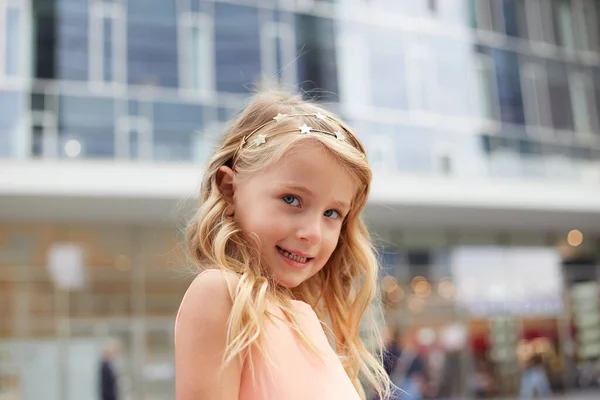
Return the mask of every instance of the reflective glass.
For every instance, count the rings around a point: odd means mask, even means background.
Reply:
[[[499,99],[500,111],[500,118],[502,122],[517,124],[524,124],[524,111],[521,87],[519,67],[519,61],[516,53],[509,51],[481,47],[479,50],[484,54],[489,54],[494,61]]]
[[[64,146],[68,140],[77,140],[81,147],[81,154],[86,157],[112,158],[114,154],[114,126],[115,120],[114,103],[112,99],[104,98],[61,96],[59,100],[59,136],[60,154],[64,153]]]
[[[88,80],[89,76],[88,70],[89,58],[89,17],[87,13],[87,9],[77,5],[88,2],[66,1],[62,0],[60,11],[57,17],[60,22],[55,25],[57,32],[56,54],[57,74],[59,79],[82,81]]]
[[[297,14],[295,20],[296,30],[296,53],[300,55],[297,61],[299,86],[303,91],[311,92],[323,99],[332,100],[330,93],[338,93],[337,59],[336,54],[335,26],[332,19],[317,17],[311,15]]]
[[[6,18],[5,39],[6,46],[5,65],[5,74],[14,76],[22,74],[25,71],[20,71],[20,58],[21,50],[25,43],[22,43],[20,39],[20,31],[22,22],[20,9],[8,8],[6,12]]]
[[[20,121],[23,117],[23,93],[12,91],[4,91],[0,90],[0,158],[7,157],[14,155],[15,140],[17,139],[17,135],[25,133],[18,131]]]
[[[128,80],[131,85],[150,84],[169,87],[178,87],[177,21],[174,0],[127,0],[127,54]]]
[[[370,56],[369,65],[371,86],[372,90],[372,101],[374,106],[406,110],[408,106],[406,82],[406,71],[404,50],[400,45],[390,46],[389,43],[399,43],[402,38],[401,31],[382,28],[374,28],[367,32],[368,42],[368,53]]]
[[[223,3],[217,2],[214,7],[216,80],[216,91],[239,93],[248,92],[248,86],[256,83],[261,73],[259,13],[256,8]]]
[[[203,123],[204,119],[202,106],[194,104],[155,102],[153,112],[154,118],[153,122],[154,150],[154,157],[158,160],[190,161],[195,159],[196,144],[196,140],[203,131]]]
[[[574,125],[573,116],[571,102],[572,102],[566,65],[560,62],[548,61],[546,65],[546,70],[548,82],[550,104],[551,108],[551,113],[554,129],[574,130]]]

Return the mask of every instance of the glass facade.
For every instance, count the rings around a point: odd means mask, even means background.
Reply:
[[[0,65],[0,91],[6,98],[23,79],[32,80],[30,98],[56,98],[40,107],[31,101],[32,118],[19,117],[24,139],[19,139],[5,121],[0,132],[1,157],[65,157],[64,141],[76,140],[83,150],[76,157],[141,159],[167,161],[197,161],[197,147],[206,129],[222,122],[220,107],[237,110],[251,91],[265,82],[278,82],[286,87],[298,87],[360,127],[359,134],[374,154],[384,141],[395,149],[383,164],[394,171],[549,179],[562,179],[553,166],[558,163],[569,167],[569,179],[578,180],[583,170],[596,167],[600,156],[599,87],[600,57],[598,23],[599,7],[594,1],[488,0],[416,1],[411,3],[346,1],[188,1],[13,0],[2,4],[0,42],[4,56]],[[445,153],[451,168],[438,169],[440,147],[452,147]],[[460,168],[464,153],[477,160],[478,169]],[[410,132],[424,131],[422,144],[406,144]],[[16,117],[2,108],[0,122]],[[69,105],[72,98],[81,100],[80,109]],[[184,122],[168,119],[175,114],[185,115]],[[94,127],[72,125],[77,118]],[[366,11],[372,13],[372,19],[357,18]],[[419,148],[417,163],[403,161],[416,158],[414,146]],[[141,105],[134,116],[130,104]],[[116,122],[103,124],[98,120],[110,118]],[[94,116],[89,122],[81,114]],[[168,116],[159,116],[164,107]]]

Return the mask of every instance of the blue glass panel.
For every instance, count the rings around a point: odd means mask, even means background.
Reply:
[[[204,119],[202,106],[194,104],[171,103],[163,102],[155,102],[153,112],[154,118],[153,122],[154,134],[154,159],[163,160],[188,161],[195,159],[196,141],[198,135],[202,133]]]
[[[113,68],[113,39],[113,21],[109,18],[105,18],[103,21],[103,68],[103,80],[106,82],[110,82],[114,79]]]
[[[382,28],[376,28],[368,31],[370,62],[369,68],[371,77],[372,98],[373,106],[400,109],[406,110],[408,106],[407,97],[405,61],[404,50],[400,44],[401,34],[398,30],[394,30]]]
[[[57,34],[56,58],[58,79],[83,81],[88,80],[89,75],[88,70],[89,57],[88,52],[88,39],[89,17],[85,10],[77,13],[76,9],[65,9],[57,15],[57,22],[56,26]],[[78,3],[86,3],[84,2],[75,2]]]
[[[113,99],[86,97],[62,96],[59,99],[59,134],[61,143],[70,139],[75,139],[81,144],[82,150],[82,154],[86,157],[91,157],[110,158],[114,157],[114,125],[115,121],[114,104]]]
[[[0,90],[0,158],[7,157],[13,155],[14,149],[14,141],[16,140],[18,132],[17,131],[20,120],[23,118],[23,93],[12,91],[4,91]]]
[[[518,56],[514,52],[497,49],[481,49],[491,55],[495,65],[500,107],[500,118],[502,122],[517,124],[525,124],[523,100],[520,79]]]
[[[546,65],[551,111],[551,115],[554,128],[569,130],[574,130],[574,119],[572,109],[572,105],[571,92],[569,86],[567,63],[556,61],[547,61]]]
[[[240,93],[248,92],[248,86],[256,83],[261,73],[260,50],[259,15],[256,8],[216,2],[214,15],[215,33],[216,87],[218,91]]]
[[[175,9],[175,4],[173,0],[128,0],[127,5],[127,48],[128,80],[130,84],[151,84],[168,87],[178,87],[177,23]]]
[[[469,76],[465,71],[469,70],[472,64],[472,48],[470,44],[442,36],[434,36],[428,39],[428,46],[430,46],[433,59],[436,64],[435,72],[438,86],[437,91],[434,95],[439,106],[439,110],[442,114],[457,116],[470,116],[472,104],[469,91],[464,88],[469,87]]]
[[[20,33],[21,23],[22,23],[20,10],[12,8],[8,8],[6,14],[6,37],[5,73],[8,75],[21,75],[24,71],[19,71],[20,65],[20,53],[19,49],[23,49],[24,44],[20,39]]]
[[[525,12],[525,7],[524,0],[503,0],[503,5],[504,25],[506,34],[510,36],[526,38],[528,37],[527,32],[527,22]]]
[[[309,15],[296,15],[296,51],[299,56],[297,60],[299,85],[301,89],[309,93],[316,90],[315,94],[329,101],[338,100],[329,97],[339,92],[336,59],[335,26],[333,20]]]

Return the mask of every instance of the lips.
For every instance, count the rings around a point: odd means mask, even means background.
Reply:
[[[276,246],[279,253],[285,257],[297,262],[302,263],[306,263],[312,259],[312,257],[304,257],[291,251],[282,248],[278,246]]]

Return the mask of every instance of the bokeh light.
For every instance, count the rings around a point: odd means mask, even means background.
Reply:
[[[423,298],[413,295],[408,300],[408,307],[411,312],[416,313],[414,314],[420,313],[424,310],[425,306],[425,301]]]
[[[583,240],[583,235],[581,231],[574,229],[576,230],[572,230],[568,233],[567,240],[568,244],[571,246],[576,247],[582,244]]]
[[[79,141],[73,139],[67,141],[64,146],[64,150],[67,157],[74,158],[80,155],[81,151],[81,145]]]
[[[428,281],[424,280],[418,282],[414,285],[413,289],[416,295],[420,297],[425,298],[429,297],[431,294],[432,290],[431,286]]]
[[[438,292],[441,297],[449,300],[453,298],[455,296],[456,292],[456,288],[454,284],[451,280],[447,279],[444,279],[439,283],[438,288]]]
[[[404,298],[405,294],[403,289],[396,285],[394,289],[392,291],[388,292],[388,300],[393,303],[397,303],[401,302]]]
[[[387,293],[393,292],[398,286],[398,284],[397,279],[393,276],[388,275],[383,278],[381,283],[383,291]]]

